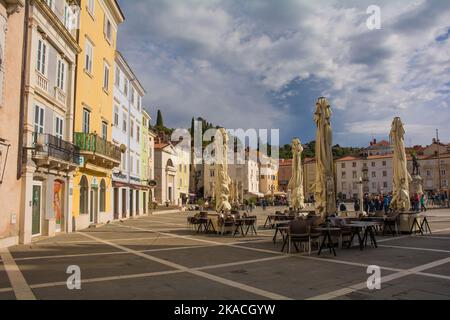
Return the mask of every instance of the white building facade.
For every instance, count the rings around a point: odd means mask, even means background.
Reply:
[[[157,184],[155,191],[155,200],[160,205],[167,205],[174,206],[179,204],[180,197],[177,179],[178,154],[174,146],[170,143],[166,143],[158,141],[155,144],[155,180]]]
[[[393,171],[392,162],[392,155],[381,155],[379,156],[359,157],[351,157],[351,156],[336,160],[336,180],[337,194],[342,196],[343,200],[355,198],[359,198],[360,190],[359,180],[363,178],[363,192],[370,194],[386,194],[392,192]]]
[[[142,184],[141,173],[141,160],[142,124],[143,118],[142,101],[145,91],[124,58],[120,52],[116,52],[115,67],[114,99],[113,112],[113,119],[112,140],[114,144],[126,150],[122,155],[122,159],[120,167],[113,172],[113,215],[112,219],[123,219],[135,217],[140,215],[144,212],[143,205],[144,192],[148,192],[147,187]]]

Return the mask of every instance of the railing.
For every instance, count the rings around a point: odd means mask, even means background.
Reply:
[[[55,96],[57,100],[58,101],[65,105],[66,105],[66,93],[58,87],[55,87]]]
[[[121,161],[121,152],[120,148],[94,134],[79,133],[75,133],[74,137],[75,145],[79,147],[81,151],[93,152],[97,154],[106,156],[115,160],[119,162]]]
[[[38,134],[34,133],[34,141],[35,153],[40,155],[44,154],[50,157],[56,158],[65,161],[73,163],[78,165],[80,162],[80,149],[76,146],[62,139],[49,134]]]
[[[42,73],[36,72],[36,80],[37,86],[46,92],[48,92],[48,79],[44,78],[46,77],[41,74]]]

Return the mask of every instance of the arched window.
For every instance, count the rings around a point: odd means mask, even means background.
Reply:
[[[80,197],[79,201],[80,201],[79,205],[80,209],[80,214],[88,214],[88,197],[89,185],[86,176],[82,176],[82,177],[80,181]]]
[[[167,167],[174,167],[173,163],[171,159],[168,159],[166,166]]]
[[[104,179],[102,179],[100,185],[100,212],[105,212],[106,210],[106,184]]]

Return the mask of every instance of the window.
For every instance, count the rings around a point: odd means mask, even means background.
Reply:
[[[62,140],[63,138],[63,120],[60,116],[56,116],[55,119],[55,136],[60,139]]]
[[[135,121],[131,120],[130,127],[130,135],[132,139],[134,136],[134,122]]]
[[[124,84],[124,89],[123,93],[126,95],[124,96],[128,96],[128,87],[129,83],[127,79],[125,79]]]
[[[131,103],[134,107],[135,103],[135,91],[133,87],[131,89]]]
[[[353,162],[352,165],[352,167],[356,168],[357,165],[356,162]]]
[[[120,69],[116,64],[115,77],[115,84],[119,89],[120,85],[121,77]]]
[[[103,90],[104,88],[107,92],[109,89],[109,79],[110,69],[109,65],[105,62],[104,67],[104,73],[103,86]]]
[[[70,7],[68,3],[66,1],[64,4],[64,11],[63,22],[64,26],[68,29],[70,29],[71,16],[72,12]]]
[[[385,161],[383,161],[382,164],[383,166],[387,166],[387,162]]]
[[[346,172],[344,171],[342,171],[341,174],[342,179],[345,179],[346,177]]]
[[[383,171],[383,177],[387,177],[387,171]]]
[[[46,75],[46,71],[47,45],[44,40],[40,39],[39,39],[38,43],[38,47],[37,62],[36,68],[42,75]]]
[[[34,127],[34,132],[38,134],[43,134],[44,132],[44,109],[41,107],[37,105],[35,107]]]
[[[88,195],[88,191],[89,187],[88,182],[86,176],[82,176],[79,187],[80,187],[80,196],[79,200],[80,214],[88,214],[88,201],[89,203]]]
[[[136,128],[136,139],[139,144],[140,141],[140,126],[137,125]]]
[[[92,15],[90,16],[94,16],[95,0],[88,0],[87,3],[87,11]]]
[[[373,161],[371,164],[372,167],[375,167],[376,165],[375,161],[374,163]]]
[[[352,174],[353,179],[357,179],[357,172],[355,171],[353,171]]]
[[[105,14],[104,20],[105,18],[104,27],[104,33],[105,37],[109,43],[111,43],[112,37],[112,25],[109,19],[108,19]]]
[[[127,130],[127,115],[124,111],[123,113],[122,129],[126,134]]]
[[[383,182],[383,188],[388,188],[388,183],[387,182]]]
[[[86,71],[90,74],[94,73],[93,72],[93,57],[94,51],[92,43],[88,40],[86,40],[85,51],[85,71]]]
[[[52,0],[47,0],[45,1],[49,7],[53,10],[54,8],[54,1]]]
[[[106,184],[104,179],[102,179],[100,185],[100,202],[99,207],[100,212],[105,212],[106,210]]]
[[[347,183],[346,182],[342,182],[342,190],[346,190],[347,188]]]
[[[108,126],[106,122],[103,121],[102,124],[102,138],[103,140],[107,140],[107,130]]]
[[[426,172],[427,177],[431,177],[431,172],[432,171],[428,170]]]
[[[345,163],[341,163],[341,168],[344,169],[345,169],[346,166]]]
[[[134,158],[131,154],[130,159],[130,173],[134,173]]]
[[[63,91],[65,91],[65,82],[66,66],[65,62],[61,59],[58,59],[57,66],[57,87]]]
[[[372,172],[372,178],[376,178],[376,172]]]
[[[444,169],[441,170],[441,175],[444,176],[446,175],[446,170]]]
[[[118,127],[119,125],[119,108],[120,107],[116,106],[114,108],[114,126]]]
[[[86,109],[83,109],[83,133],[84,133],[88,134],[90,131],[90,111]]]
[[[210,177],[214,177],[215,175],[215,170],[210,170]]]

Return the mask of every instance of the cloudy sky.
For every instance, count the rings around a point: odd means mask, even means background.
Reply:
[[[407,131],[406,144],[429,144],[438,127],[443,141],[450,141],[450,0],[388,0],[382,1],[340,0],[133,0],[119,0],[127,20],[121,27],[118,45],[148,92],[144,102],[155,119],[157,108],[162,110],[167,125],[173,127],[188,127],[193,116],[201,116],[216,124],[231,128],[280,128],[281,143],[288,143],[294,135],[306,142],[314,139],[315,131],[312,115],[317,97],[324,96],[329,98],[334,112],[333,116],[334,140],[342,145],[366,145],[371,138],[387,138],[393,116],[402,116]],[[378,5],[381,9],[381,30],[368,30],[366,23],[369,16],[366,12],[369,5]]]

